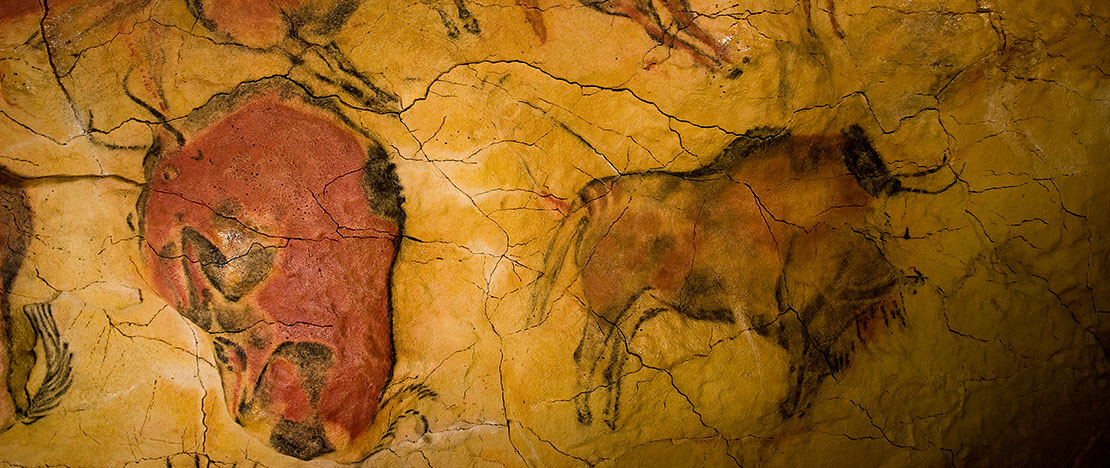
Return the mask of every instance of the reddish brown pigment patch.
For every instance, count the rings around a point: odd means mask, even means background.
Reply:
[[[285,418],[296,423],[301,423],[309,416],[310,406],[309,399],[297,375],[297,366],[285,360],[280,360],[273,363],[261,387],[268,388],[273,392],[270,397],[276,405],[280,407]]]
[[[199,133],[183,147],[164,156],[150,168],[150,185],[145,205],[146,256],[160,293],[186,316],[207,331],[217,334],[228,408],[242,424],[276,427],[270,440],[280,452],[309,459],[363,433],[372,420],[393,363],[389,312],[389,273],[396,254],[399,225],[372,212],[363,180],[368,151],[356,136],[330,119],[270,94],[254,100]],[[297,433],[323,437],[326,428],[332,446],[297,446]]]
[[[289,3],[261,0],[206,0],[204,4],[204,12],[219,28],[236,40],[248,46],[255,47],[268,47],[277,43],[287,35],[288,29],[282,19],[282,5],[274,3]]]
[[[873,304],[855,317],[856,333],[860,344],[868,344],[891,332],[894,325],[905,326],[903,305],[896,292],[878,303]]]
[[[558,211],[561,215],[565,216],[569,214],[571,206],[567,201],[545,191],[540,191],[541,196],[540,201],[545,205]]]
[[[530,24],[534,34],[542,45],[547,42],[547,31],[542,14],[543,12],[539,7],[537,0],[517,0],[517,4],[523,9],[526,21]]]
[[[0,20],[16,18],[33,13],[37,13],[41,15],[42,8],[42,4],[40,0],[4,0],[0,9]]]
[[[602,396],[602,418],[612,429],[617,426],[622,371],[627,355],[620,340],[632,340],[641,323],[668,311],[696,320],[738,325],[782,346],[789,360],[788,391],[778,406],[783,417],[790,417],[802,411],[824,378],[846,367],[856,346],[876,338],[901,309],[897,272],[876,245],[857,230],[875,196],[897,193],[900,182],[890,175],[861,128],[853,126],[840,134],[798,136],[758,128],[732,142],[711,164],[685,173],[659,171],[627,174],[593,181],[583,189],[551,246],[534,302],[542,318],[563,260],[573,248],[586,304],[595,320],[587,323],[574,357],[578,365],[580,394],[574,398],[580,423],[592,424],[591,392]]]

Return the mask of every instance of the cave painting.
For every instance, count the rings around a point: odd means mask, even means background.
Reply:
[[[835,11],[835,0],[827,0],[826,5],[826,12],[830,23],[830,27],[835,35],[840,38],[844,38],[845,35],[838,22]],[[812,0],[802,0],[801,3],[803,9],[803,13],[806,18],[807,28],[810,34],[814,35],[812,17]]]
[[[145,256],[156,289],[180,314],[211,335],[228,410],[236,422],[283,454],[303,459],[361,447],[390,377],[394,360],[391,327],[390,279],[404,223],[399,184],[382,146],[319,101],[304,98],[295,85],[272,80],[216,98],[190,115],[184,125],[166,125],[155,141],[145,166],[149,184],[139,201]]]
[[[856,349],[906,323],[900,288],[908,280],[886,260],[878,245],[858,228],[872,201],[904,192],[935,193],[902,185],[900,177],[891,174],[861,128],[854,126],[834,136],[800,136],[781,129],[753,129],[735,140],[710,164],[686,173],[657,171],[616,176],[593,181],[581,190],[575,206],[551,244],[543,277],[537,286],[531,323],[544,320],[558,294],[554,285],[568,255],[575,264],[589,311],[583,335],[573,355],[578,371],[578,394],[574,399],[580,423],[593,424],[595,403],[602,407],[602,420],[614,430],[618,425],[622,373],[629,353],[627,347],[643,323],[670,311],[688,319],[739,327],[739,336],[755,349],[755,340],[770,340],[785,350],[789,362],[788,390],[777,405],[783,419],[800,413],[824,379],[845,369]],[[921,176],[937,171],[932,169],[908,176]]]
[[[399,107],[398,96],[376,83],[351,63],[347,54],[336,42],[337,35],[360,6],[361,0],[281,0],[265,1],[243,0],[186,0],[182,6],[192,16],[199,33],[214,35],[217,41],[240,45],[261,54],[275,54],[288,60],[290,67],[286,75],[318,96],[335,96],[354,107],[380,112],[396,111]],[[134,27],[128,22],[139,21],[161,6],[156,0],[107,0],[102,2],[52,1],[43,22],[45,35],[53,50],[58,50],[60,68],[71,69],[96,39],[127,41],[131,68],[128,78],[150,104],[149,110],[162,113],[170,107],[165,90],[172,84],[157,69],[172,61],[172,54],[144,42],[149,40],[124,32]]]
[[[5,384],[4,391],[0,393],[0,432],[10,427],[16,422],[31,423],[46,415],[48,411],[58,406],[72,383],[71,372],[72,353],[61,339],[49,304],[28,304],[23,307],[23,316],[13,314],[10,296],[15,279],[22,265],[32,233],[32,212],[19,178],[0,166],[0,376]],[[32,382],[31,374],[37,364],[43,366],[42,382]],[[35,345],[41,346],[43,359],[40,364],[35,353]],[[28,391],[34,385],[34,393]]]
[[[232,1],[188,0],[189,10],[198,21],[212,31],[225,36],[230,40],[251,47],[278,49],[288,56],[295,67],[290,76],[309,87],[315,95],[337,95],[352,105],[378,111],[395,111],[399,101],[395,94],[377,85],[363,73],[358,71],[335,41],[335,37],[359,6],[361,0],[316,0]]]
[[[686,52],[699,64],[709,67],[723,66],[732,63],[733,58],[726,47],[731,38],[717,36],[703,28],[696,22],[697,18],[707,16],[692,9],[687,0],[578,0],[582,4],[605,14],[627,18],[640,25],[649,36],[663,46]],[[538,5],[532,0],[518,0],[518,4],[524,9],[527,21],[532,25],[533,31],[542,42],[546,41],[546,27],[543,23]],[[826,10],[832,31],[839,38],[845,37],[836,18],[834,0],[826,0]],[[802,0],[801,4],[809,34],[814,35],[812,19],[812,0]],[[662,5],[663,16],[656,2]]]
[[[439,15],[448,37],[455,39],[460,38],[460,23],[462,27],[462,31],[477,36],[481,34],[481,29],[477,20],[469,10],[463,0],[454,0],[451,2],[436,2],[434,8]],[[449,7],[446,3],[450,3]]]
[[[705,65],[718,65],[728,61],[728,54],[721,41],[697,25],[694,20],[697,13],[692,10],[686,0],[661,0],[664,10],[669,13],[674,26],[664,24],[659,12],[651,0],[579,0],[582,4],[606,14],[628,18],[640,25],[651,38],[668,47],[682,50],[691,54],[698,63]]]
[[[30,232],[30,211],[24,194],[16,179],[5,170],[0,169],[0,217],[0,296],[0,373],[5,383],[4,393],[0,397],[0,431],[9,427],[15,422],[17,401],[21,398],[26,402],[26,395],[18,389],[18,381],[26,382],[27,376],[15,370],[12,365],[13,354],[11,349],[13,341],[9,297],[11,288],[23,260]]]

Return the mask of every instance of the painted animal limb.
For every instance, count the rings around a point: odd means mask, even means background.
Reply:
[[[618,315],[616,322],[609,322],[603,315],[590,311],[580,342],[573,355],[578,369],[578,393],[574,398],[579,422],[585,425],[593,424],[593,416],[589,400],[595,390],[601,393],[603,404],[602,419],[610,429],[615,429],[619,413],[619,406],[624,365],[630,353],[628,347],[642,325],[665,311],[674,309],[656,297],[650,288],[646,288],[630,300],[628,307]]]
[[[466,6],[464,0],[454,0],[450,2],[433,0],[433,8],[439,15],[442,23],[446,30],[447,35],[452,39],[457,39],[460,35],[460,30],[454,18],[458,18],[466,32],[476,36],[480,36],[481,29],[476,19]],[[528,16],[529,10],[518,0],[518,5],[525,7],[526,17],[531,22],[533,16]],[[539,15],[538,10],[531,10],[532,15]],[[451,3],[450,7],[446,3]]]
[[[577,388],[579,392],[573,398],[576,409],[578,421],[584,425],[592,424],[593,418],[589,403],[589,398],[596,389],[600,389],[606,384],[598,379],[597,368],[603,346],[609,335],[603,329],[607,328],[611,332],[613,328],[610,324],[604,322],[600,315],[588,311],[581,339],[573,355],[577,368]]]
[[[713,36],[699,26],[694,21],[694,15],[691,15],[692,10],[687,0],[664,0],[663,4],[680,27],[680,31],[684,31],[711,49],[714,55],[719,59],[727,61],[727,52]]]
[[[790,365],[790,388],[779,408],[783,417],[791,417],[804,410],[827,377],[836,375],[847,367],[856,350],[870,341],[880,329],[878,325],[880,321],[887,327],[905,324],[899,287],[904,281],[877,246],[851,230],[822,227],[793,239],[785,262],[776,293],[780,314],[778,326],[773,333],[788,354]]]
[[[389,412],[393,417],[386,426],[383,433],[369,453],[359,461],[364,461],[380,451],[387,450],[397,437],[402,423],[410,420],[416,423],[416,432],[421,436],[429,431],[428,419],[424,414],[428,401],[438,400],[438,394],[423,383],[411,383],[400,388],[382,399],[380,406],[384,409],[389,408]]]
[[[559,227],[547,250],[543,274],[538,280],[533,295],[530,313],[525,322],[526,327],[536,326],[545,320],[550,312],[553,300],[553,294],[557,280],[566,262],[571,261],[567,257],[571,247],[579,245],[590,223],[590,217],[583,216],[575,222],[570,218],[566,219]]]
[[[703,51],[691,43],[683,39],[676,34],[667,30],[657,12],[653,7],[647,12],[631,8],[618,10],[618,15],[627,17],[641,26],[650,37],[666,47],[682,50],[691,54],[695,61],[704,66],[712,66],[720,63],[720,59]]]
[[[291,54],[295,65],[289,77],[311,90],[316,96],[335,96],[352,106],[376,112],[389,112],[396,111],[400,105],[398,96],[376,84],[356,68],[334,42],[323,45],[312,44],[305,41],[297,41],[290,39],[295,45],[288,45],[288,49],[301,49],[300,54]]]
[[[829,17],[831,27],[833,31],[838,37],[843,39],[845,35],[841,29],[835,15],[835,0],[828,0],[827,5],[827,13]],[[812,27],[812,11],[811,0],[801,0],[804,15],[806,16],[807,28],[810,34],[815,34]]]
[[[25,305],[24,312],[30,321],[38,342],[42,343],[46,369],[42,383],[30,399],[27,407],[19,410],[19,415],[25,424],[31,423],[42,417],[59,404],[61,399],[72,383],[71,372],[72,352],[69,351],[68,344],[61,340],[49,303]]]
[[[885,287],[864,290],[854,289],[827,289],[810,304],[797,311],[791,310],[783,335],[790,362],[789,377],[790,387],[786,397],[780,404],[780,411],[783,417],[792,417],[805,410],[825,379],[831,377],[835,378],[850,365],[856,351],[867,344],[879,330],[906,325],[901,296],[893,284]]]
[[[698,63],[705,66],[716,66],[727,60],[723,49],[717,43],[710,34],[694,24],[688,4],[683,0],[660,0],[679,26],[678,32],[670,32],[663,22],[651,0],[578,0],[583,4],[606,14],[626,17],[639,24],[650,37],[666,47],[683,50],[691,54]],[[710,49],[712,53],[706,52],[677,34],[684,31]]]
[[[805,307],[800,311],[792,308],[784,310],[776,336],[781,346],[787,351],[789,364],[787,394],[779,406],[780,414],[785,418],[792,417],[802,410],[809,397],[824,378],[832,373],[827,356],[816,343],[805,320],[806,316],[814,315],[815,311],[823,306],[823,299],[819,295],[817,300]]]

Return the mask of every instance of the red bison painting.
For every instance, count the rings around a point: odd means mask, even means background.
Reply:
[[[156,289],[178,312],[212,336],[228,409],[237,422],[285,454],[305,460],[347,448],[372,423],[394,362],[391,328],[391,274],[404,222],[399,185],[383,146],[357,130],[323,102],[304,97],[297,87],[269,81],[215,99],[190,115],[183,124],[167,125],[156,139],[145,164],[148,184],[139,202],[145,257]]]

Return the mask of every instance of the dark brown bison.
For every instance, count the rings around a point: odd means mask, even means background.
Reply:
[[[643,323],[664,312],[673,312],[690,319],[736,325],[755,350],[754,339],[772,339],[787,351],[789,366],[789,390],[779,405],[783,418],[799,413],[822,380],[844,368],[856,347],[892,322],[905,324],[899,285],[905,280],[872,239],[859,230],[872,201],[903,192],[927,192],[903,186],[899,178],[890,173],[860,126],[830,136],[799,136],[780,129],[757,128],[734,140],[713,163],[689,172],[654,171],[596,179],[583,189],[550,247],[544,274],[537,283],[531,325],[545,319],[556,296],[555,283],[568,255],[573,259],[590,313],[574,357],[579,371],[578,418],[585,425],[593,421],[589,397],[599,391],[604,399],[604,421],[613,429],[617,424],[622,373],[630,341]]]

